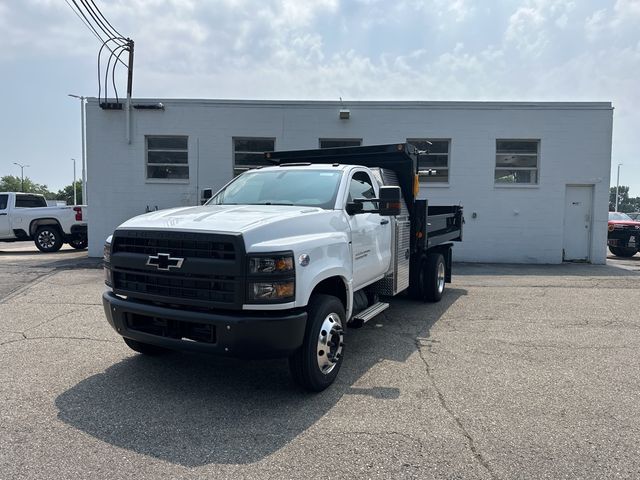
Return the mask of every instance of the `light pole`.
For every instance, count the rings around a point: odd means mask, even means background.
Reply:
[[[73,206],[77,205],[76,188],[76,161],[73,157],[72,159],[73,163],[73,182],[72,186],[73,190]]]
[[[86,97],[72,94],[68,94],[68,96],[79,99],[81,107],[81,133],[82,155],[82,202],[87,205],[87,198],[86,165],[86,154],[85,131],[85,101]],[[75,193],[75,186],[74,191]]]
[[[25,165],[15,162],[13,163],[21,168],[21,191],[24,192],[24,168],[29,167],[29,165]]]
[[[619,200],[619,195],[620,175],[620,167],[623,163],[619,163],[617,169],[617,178],[616,193],[615,212],[618,212]]]

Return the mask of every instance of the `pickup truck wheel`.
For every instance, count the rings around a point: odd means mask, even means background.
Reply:
[[[426,280],[425,289],[425,300],[432,302],[437,302],[441,300],[444,291],[446,279],[446,268],[443,254],[428,254],[425,268],[425,276]]]
[[[633,247],[618,247],[610,246],[609,249],[613,255],[626,258],[633,257],[638,251],[638,249]]]
[[[63,240],[60,231],[56,225],[45,225],[39,227],[36,231],[34,238],[34,243],[39,250],[43,252],[56,252],[63,246]]]
[[[69,245],[75,249],[82,250],[82,249],[86,249],[88,244],[88,240],[85,238],[77,238],[79,239],[74,239],[69,242]]]
[[[308,314],[307,325],[302,347],[289,358],[290,370],[294,381],[307,390],[318,392],[323,390],[332,384],[339,372],[343,359],[345,316],[344,307],[338,298],[328,295],[319,294],[311,296],[307,310]]]
[[[168,350],[164,348],[154,345],[144,343],[131,339],[123,337],[124,342],[133,350],[139,353],[151,356],[159,355],[168,352]]]

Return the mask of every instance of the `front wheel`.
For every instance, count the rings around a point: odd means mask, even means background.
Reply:
[[[302,346],[289,359],[290,371],[295,382],[307,390],[319,392],[331,385],[337,376],[343,360],[344,336],[344,327],[346,323],[344,307],[338,298],[328,295],[317,294],[311,297],[307,310],[308,314],[307,325]]]
[[[56,252],[62,247],[63,241],[61,233],[57,226],[51,225],[45,225],[39,227],[36,231],[34,238],[34,243],[39,250],[46,253]]]
[[[626,258],[633,257],[638,251],[638,249],[634,247],[618,247],[610,246],[609,249],[613,255]]]

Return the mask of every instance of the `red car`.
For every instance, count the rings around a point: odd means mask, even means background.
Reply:
[[[618,212],[609,212],[608,225],[608,245],[609,249],[613,255],[621,257],[632,257],[639,251],[640,239],[640,221],[635,221],[625,214]]]

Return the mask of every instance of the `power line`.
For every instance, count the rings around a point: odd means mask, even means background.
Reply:
[[[114,35],[98,17],[96,13],[93,10],[89,2],[84,0],[80,0],[89,14],[96,24],[105,34],[109,38],[114,38]]]
[[[76,9],[70,4],[68,0],[65,0],[65,2],[74,13],[80,20],[91,32],[99,41],[103,45],[107,42],[111,40],[111,39],[104,40],[90,24],[86,19],[86,17],[80,15]],[[113,53],[110,47],[107,46],[106,48]],[[122,64],[128,67],[121,59],[120,61]],[[75,5],[75,0],[74,3]]]
[[[116,35],[120,37],[124,37],[118,30],[113,27],[113,26],[108,20],[102,13],[93,0],[90,0],[91,2],[94,6],[98,13],[104,20],[111,29]]]

